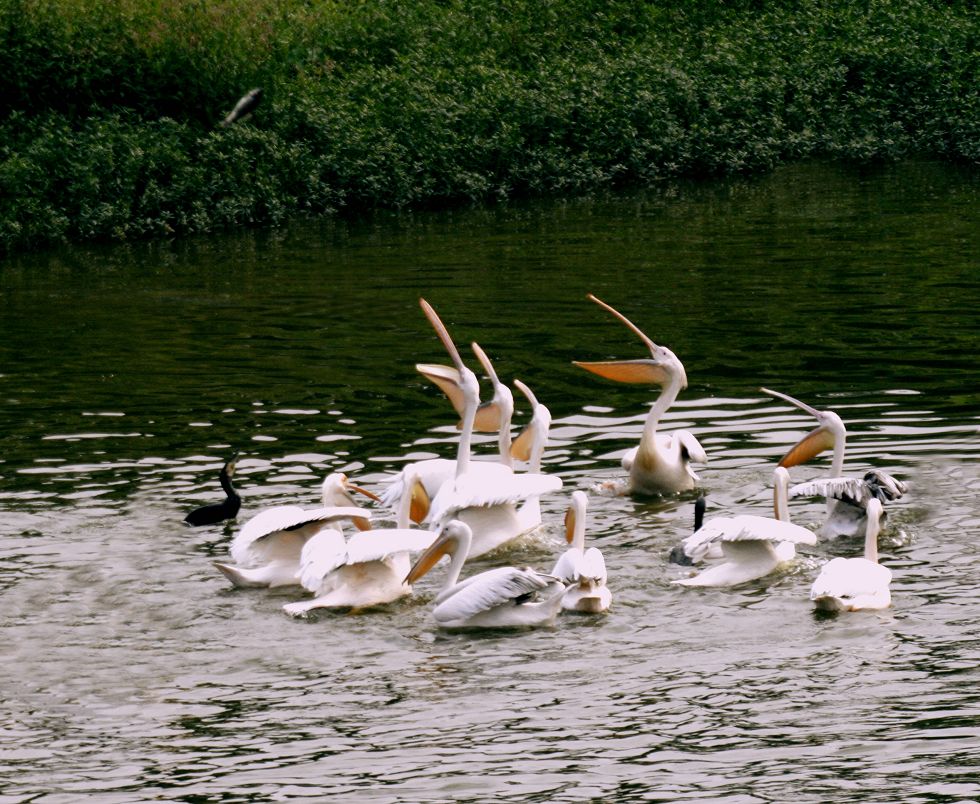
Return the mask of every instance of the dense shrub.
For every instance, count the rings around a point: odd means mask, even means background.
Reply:
[[[443,204],[638,185],[666,176],[765,171],[783,160],[819,156],[861,160],[893,159],[917,152],[980,163],[980,51],[973,3],[932,0],[870,0],[866,3],[642,0],[363,0],[354,3],[269,0],[0,0],[0,250],[91,238],[120,239],[279,223],[291,216],[379,206]],[[215,125],[245,90],[261,85],[264,101],[248,121],[224,128]]]

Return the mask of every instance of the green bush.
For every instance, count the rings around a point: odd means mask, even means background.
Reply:
[[[821,156],[863,161],[900,158],[915,152],[980,163],[977,14],[972,4],[934,0],[869,0],[865,3],[641,0],[366,0],[345,3],[275,0],[0,0],[0,250],[90,239],[127,239],[281,223],[292,216],[389,206],[423,206],[633,186],[670,176],[764,171],[785,160]],[[224,128],[216,125],[244,92],[259,85],[264,99],[250,120]]]

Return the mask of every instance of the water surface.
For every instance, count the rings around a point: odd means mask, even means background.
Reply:
[[[269,233],[110,248],[75,249],[9,260],[0,269],[0,652],[5,704],[0,724],[0,801],[223,801],[307,799],[517,801],[968,801],[980,798],[974,764],[980,729],[977,665],[980,660],[980,407],[975,366],[980,329],[977,175],[955,167],[917,163],[865,171],[815,165],[785,168],[766,178],[667,187],[630,197],[329,222]],[[641,341],[585,297],[589,291],[616,306],[684,361],[690,382],[663,424],[695,432],[710,456],[701,473],[711,512],[769,512],[771,468],[812,424],[804,414],[758,392],[765,385],[838,412],[848,425],[847,471],[879,467],[906,479],[912,490],[891,511],[880,552],[894,574],[892,610],[827,618],[811,612],[808,585],[830,555],[859,551],[858,544],[819,545],[784,572],[734,590],[697,591],[670,585],[683,574],[665,555],[691,528],[693,495],[647,500],[591,496],[589,539],[604,551],[615,601],[607,616],[563,617],[554,629],[512,634],[441,634],[429,616],[441,569],[420,582],[415,597],[374,612],[290,620],[280,609],[299,592],[233,591],[212,566],[239,525],[262,507],[289,502],[313,506],[324,474],[343,470],[375,490],[408,459],[455,453],[455,421],[443,397],[413,370],[415,362],[448,362],[417,304],[423,295],[439,310],[461,348],[478,339],[504,378],[526,381],[555,416],[544,469],[563,478],[566,490],[543,500],[545,527],[512,558],[547,568],[556,558],[568,492],[622,476],[618,458],[637,441],[655,389],[611,384],[580,371],[570,361],[642,357]],[[190,530],[180,522],[188,509],[218,499],[217,470],[236,449],[244,506],[237,523]],[[818,525],[823,503],[801,499],[792,506],[796,522]],[[792,473],[799,480],[827,473],[825,457]],[[477,450],[492,453],[492,437],[480,437]],[[516,427],[528,419],[520,399]]]

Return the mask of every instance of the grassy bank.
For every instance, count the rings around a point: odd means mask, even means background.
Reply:
[[[782,161],[817,156],[862,160],[894,159],[921,153],[980,164],[980,26],[972,2],[885,0],[863,3],[640,0],[365,0],[355,3],[274,0],[0,0],[0,251],[84,239],[125,239],[279,223],[293,216],[385,206],[415,206],[571,193],[644,184],[668,176],[764,171]],[[224,128],[216,125],[243,93],[262,86],[264,100],[248,121]]]

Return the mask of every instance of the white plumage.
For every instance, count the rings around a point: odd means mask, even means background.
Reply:
[[[684,552],[693,560],[700,560],[720,547],[721,557],[719,562],[692,577],[677,580],[673,583],[689,586],[730,586],[758,579],[772,572],[782,563],[795,557],[797,544],[816,544],[816,535],[807,529],[789,522],[787,501],[788,471],[780,466],[774,472],[774,505],[775,519],[756,515],[741,515],[730,517],[714,517],[684,541]]]
[[[830,477],[825,480],[796,485],[790,496],[827,496],[827,518],[819,530],[821,536],[831,538],[842,536],[859,536],[865,533],[867,525],[866,502],[872,496],[877,497],[882,503],[900,498],[907,490],[906,484],[881,470],[872,470],[860,478],[849,478],[842,476],[846,445],[846,428],[840,417],[833,411],[820,411],[788,395],[762,387],[764,393],[783,400],[816,418],[818,426],[794,445],[781,460],[779,465],[788,468],[807,462],[827,449],[833,449]]]
[[[690,490],[696,486],[698,477],[691,467],[692,462],[707,463],[707,455],[696,437],[688,431],[676,431],[667,435],[656,433],[661,418],[687,384],[686,372],[682,363],[670,350],[656,344],[627,318],[606,303],[589,294],[589,298],[610,312],[641,338],[650,350],[651,358],[622,361],[584,362],[574,361],[576,365],[605,378],[619,382],[653,384],[660,386],[662,391],[647,416],[639,445],[623,455],[622,464],[629,474],[627,484],[604,484],[623,493],[660,494]]]
[[[274,587],[298,584],[302,549],[307,541],[327,526],[340,527],[343,520],[351,520],[361,529],[370,528],[370,512],[357,507],[350,492],[358,492],[377,500],[372,493],[351,484],[347,476],[341,473],[333,473],[324,480],[321,489],[322,508],[306,509],[291,505],[274,507],[260,512],[245,523],[232,540],[230,554],[234,565],[217,561],[214,565],[237,587]]]
[[[586,514],[588,499],[584,492],[576,490],[572,495],[571,503],[566,514],[566,539],[572,546],[558,558],[551,574],[567,585],[562,601],[562,608],[569,611],[596,613],[608,610],[613,596],[607,585],[607,570],[602,553],[595,547],[585,548]]]
[[[444,587],[435,600],[433,616],[439,626],[447,629],[533,627],[553,624],[561,607],[565,585],[555,578],[529,568],[501,567],[472,576],[462,581],[458,580],[469,549],[472,532],[468,525],[458,520],[451,520],[441,531],[435,542],[417,561],[405,581],[412,584],[423,576],[447,553],[452,557]]]
[[[510,467],[499,462],[473,461],[471,454],[472,433],[479,405],[479,387],[476,375],[465,366],[448,332],[431,306],[422,298],[420,304],[454,363],[455,374],[442,374],[456,385],[459,395],[458,405],[462,412],[462,424],[453,479],[444,482],[432,500],[430,509],[424,521],[434,530],[438,530],[451,519],[461,519],[472,529],[471,556],[479,556],[498,548],[522,534],[525,530],[517,513],[517,504],[527,498],[560,489],[563,483],[560,478],[539,474],[523,473],[516,475]],[[474,350],[495,383],[499,385],[491,363],[481,348],[474,343]]]
[[[891,606],[890,584],[892,576],[891,570],[878,563],[877,546],[882,510],[881,502],[873,497],[867,504],[868,525],[865,536],[864,556],[859,558],[834,558],[824,566],[811,588],[810,597],[817,609],[829,611],[852,611],[864,609],[882,609]]]
[[[309,539],[302,548],[300,578],[301,585],[315,595],[314,599],[286,604],[284,610],[295,617],[317,608],[360,608],[385,604],[411,593],[411,588],[403,580],[410,568],[410,553],[425,550],[434,539],[432,532],[408,528],[413,494],[418,492],[418,480],[409,477],[411,491],[402,498],[395,528],[373,529],[355,534],[348,539],[338,531],[324,530]]]
[[[531,406],[532,414],[531,419],[526,427],[514,441],[511,450],[513,457],[527,463],[527,473],[540,474],[544,450],[548,439],[552,418],[550,411],[547,407],[539,402],[529,387],[519,379],[515,379],[514,384],[526,398]],[[518,509],[517,514],[522,532],[527,532],[541,525],[540,496],[530,495]]]

